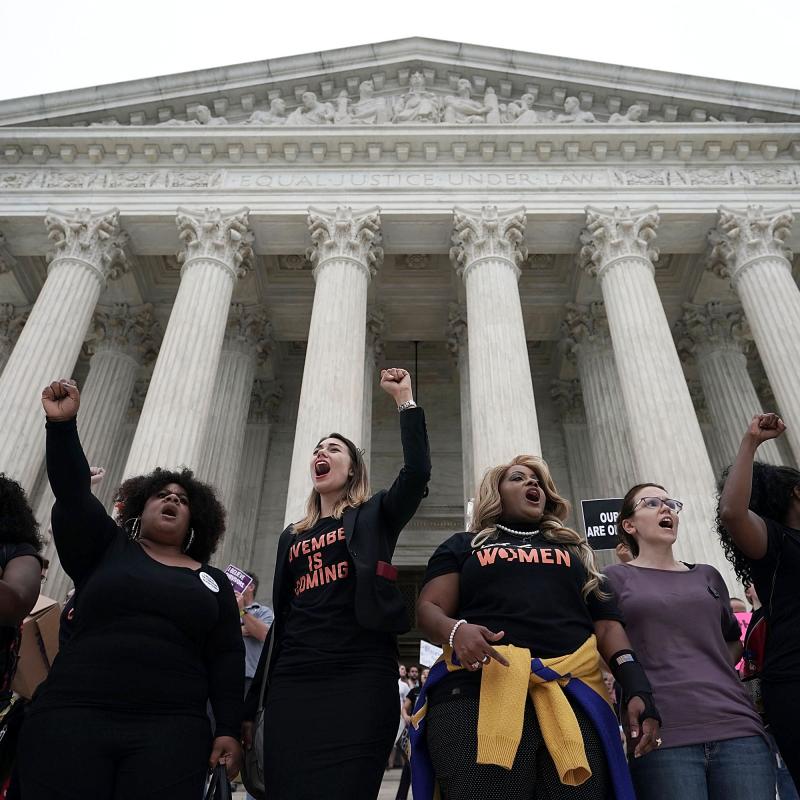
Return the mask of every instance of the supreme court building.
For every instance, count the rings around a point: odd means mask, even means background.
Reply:
[[[800,457],[800,298],[790,250],[800,239],[791,211],[800,190],[800,92],[416,38],[0,102],[0,469],[22,482],[45,524],[52,500],[43,470],[44,432],[39,392],[53,378],[74,375],[82,386],[81,435],[90,463],[108,468],[97,492],[108,505],[122,476],[184,463],[218,487],[230,515],[221,561],[258,571],[267,598],[277,539],[285,521],[298,518],[310,486],[308,457],[319,436],[338,430],[365,447],[375,489],[388,485],[402,463],[394,403],[377,388],[377,369],[400,365],[413,371],[417,401],[426,408],[434,467],[429,495],[400,539],[395,559],[410,598],[433,547],[464,524],[465,507],[483,470],[520,452],[540,453],[549,463],[560,491],[572,500],[618,496],[640,479],[659,482],[685,503],[677,552],[686,560],[710,562],[732,577],[713,534],[716,478],[734,454],[751,414],[778,409],[789,427],[785,438],[762,447],[762,459],[795,465]],[[60,598],[69,582],[55,564],[45,590]]]

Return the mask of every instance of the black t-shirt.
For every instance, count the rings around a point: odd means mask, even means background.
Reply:
[[[65,707],[88,707],[156,714],[186,715],[206,718],[209,700],[216,719],[216,735],[240,736],[244,683],[244,651],[238,610],[233,590],[224,572],[205,564],[197,569],[166,565],[150,557],[139,543],[131,541],[109,516],[91,492],[89,468],[79,442],[75,420],[47,423],[47,470],[56,499],[52,517],[53,534],[61,563],[76,585],[73,633],[55,660],[46,681],[39,688],[30,713]]]
[[[396,673],[396,646],[392,635],[363,628],[357,621],[355,613],[355,569],[347,548],[342,520],[327,517],[320,520],[313,528],[295,535],[288,552],[288,583],[292,595],[273,677],[311,673],[316,674],[325,667],[352,669],[368,661],[383,664]]]
[[[505,636],[497,644],[512,644],[530,649],[533,656],[546,658],[568,654],[579,648],[594,631],[593,621],[604,619],[623,621],[613,597],[602,601],[592,592],[585,601],[581,591],[588,575],[582,562],[563,546],[547,540],[540,534],[527,540],[502,533],[473,551],[471,544],[474,533],[457,533],[441,544],[429,561],[424,582],[445,574],[460,572],[460,588],[458,616],[473,624],[483,625],[494,632],[505,631]]]
[[[772,681],[796,681],[800,672],[800,592],[797,587],[800,580],[800,531],[782,525],[772,520],[766,519],[768,542],[767,554],[761,559],[750,563],[757,592],[766,611],[767,629],[763,678]]]

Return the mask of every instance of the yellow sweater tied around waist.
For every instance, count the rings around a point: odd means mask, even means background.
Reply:
[[[564,677],[554,681],[543,680],[531,671],[531,654],[529,650],[511,645],[502,645],[495,648],[509,663],[508,668],[491,658],[482,668],[477,735],[477,763],[500,766],[511,770],[522,736],[526,696],[531,698],[546,747],[553,761],[562,785],[578,786],[587,781],[591,774],[578,721],[572,707],[561,687],[574,678],[580,679],[602,697],[609,700],[600,669],[600,660],[595,638],[593,634],[572,654],[541,660],[543,664]],[[449,671],[457,671],[463,668],[452,664],[452,650],[447,646],[441,658],[445,660]],[[424,707],[413,716],[418,719],[426,713]]]

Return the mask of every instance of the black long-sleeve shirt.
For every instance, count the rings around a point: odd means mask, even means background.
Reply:
[[[239,736],[244,686],[244,653],[238,609],[231,584],[223,572],[205,564],[198,569],[165,565],[152,558],[109,517],[90,489],[90,470],[79,441],[75,420],[47,423],[47,470],[56,501],[52,517],[53,535],[62,566],[77,585],[73,634],[64,649],[60,652],[33,705],[31,713],[62,707],[96,707],[141,713],[204,716],[210,699],[216,722],[216,735]]]

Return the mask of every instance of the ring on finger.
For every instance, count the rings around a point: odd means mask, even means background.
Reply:
[[[489,661],[489,657],[488,654],[484,654],[484,655],[481,660],[481,663],[485,663],[484,664]]]
[[[659,736],[655,741],[656,742],[656,746],[659,747],[662,745],[662,740]]]
[[[471,668],[476,670],[481,668],[481,662],[477,661],[476,661],[471,664]]]

